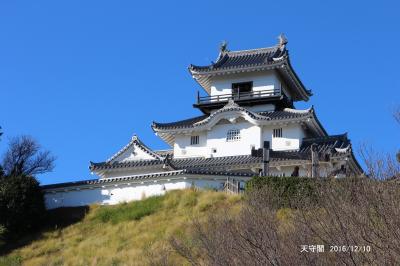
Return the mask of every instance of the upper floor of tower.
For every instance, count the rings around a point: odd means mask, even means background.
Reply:
[[[280,35],[278,44],[272,47],[235,51],[228,50],[226,42],[221,45],[219,54],[216,61],[207,66],[201,66],[189,65],[189,71],[192,76],[202,87],[208,95],[202,96],[198,92],[197,101],[193,106],[205,113],[209,113],[213,110],[218,109],[225,105],[229,99],[233,99],[236,103],[242,106],[247,106],[272,105],[275,109],[292,108],[295,101],[308,101],[312,94],[310,90],[306,89],[290,64],[289,53],[286,47],[288,42],[285,36]]]

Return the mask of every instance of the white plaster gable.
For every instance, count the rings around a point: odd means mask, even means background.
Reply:
[[[136,144],[133,144],[127,149],[112,161],[115,161],[122,162],[140,160],[144,160],[155,159],[154,157],[140,149]]]
[[[200,127],[205,126],[209,131],[218,123],[222,120],[226,120],[233,124],[236,123],[239,118],[242,118],[254,125],[258,125],[260,123],[254,118],[260,117],[261,119],[265,119],[265,117],[262,117],[254,113],[250,113],[246,108],[241,107],[232,100],[229,101],[224,107],[217,111],[213,113],[208,117],[203,120],[198,122],[193,125]]]
[[[148,160],[161,159],[161,157],[155,153],[149,148],[141,142],[139,138],[135,135],[134,135],[129,143],[119,151],[106,161],[109,162],[123,162],[139,160]]]

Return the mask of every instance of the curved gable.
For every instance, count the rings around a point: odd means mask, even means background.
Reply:
[[[148,160],[161,159],[161,156],[158,155],[152,151],[152,150],[142,143],[136,135],[134,135],[129,143],[106,161],[111,163],[118,162],[126,162],[140,160]]]

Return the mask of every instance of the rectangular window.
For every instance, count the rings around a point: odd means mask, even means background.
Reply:
[[[191,136],[190,144],[192,145],[196,145],[199,144],[199,136]]]
[[[282,128],[278,128],[280,129],[273,129],[273,138],[282,138]]]
[[[240,130],[236,129],[232,129],[227,132],[226,141],[228,142],[232,141],[236,141],[240,140],[241,136],[240,135]]]
[[[241,94],[246,95],[246,94],[248,95],[251,91],[252,93],[253,83],[254,82],[243,82],[239,83],[232,83],[232,95],[237,95]]]

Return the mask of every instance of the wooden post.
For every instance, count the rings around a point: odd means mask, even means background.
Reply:
[[[262,172],[263,176],[267,176],[269,175],[269,171],[270,153],[270,142],[268,141],[264,141],[263,150],[263,155]]]
[[[318,154],[316,148],[317,148],[317,144],[313,143],[311,146],[311,156],[312,166],[311,173],[311,177],[314,178],[318,177]]]

